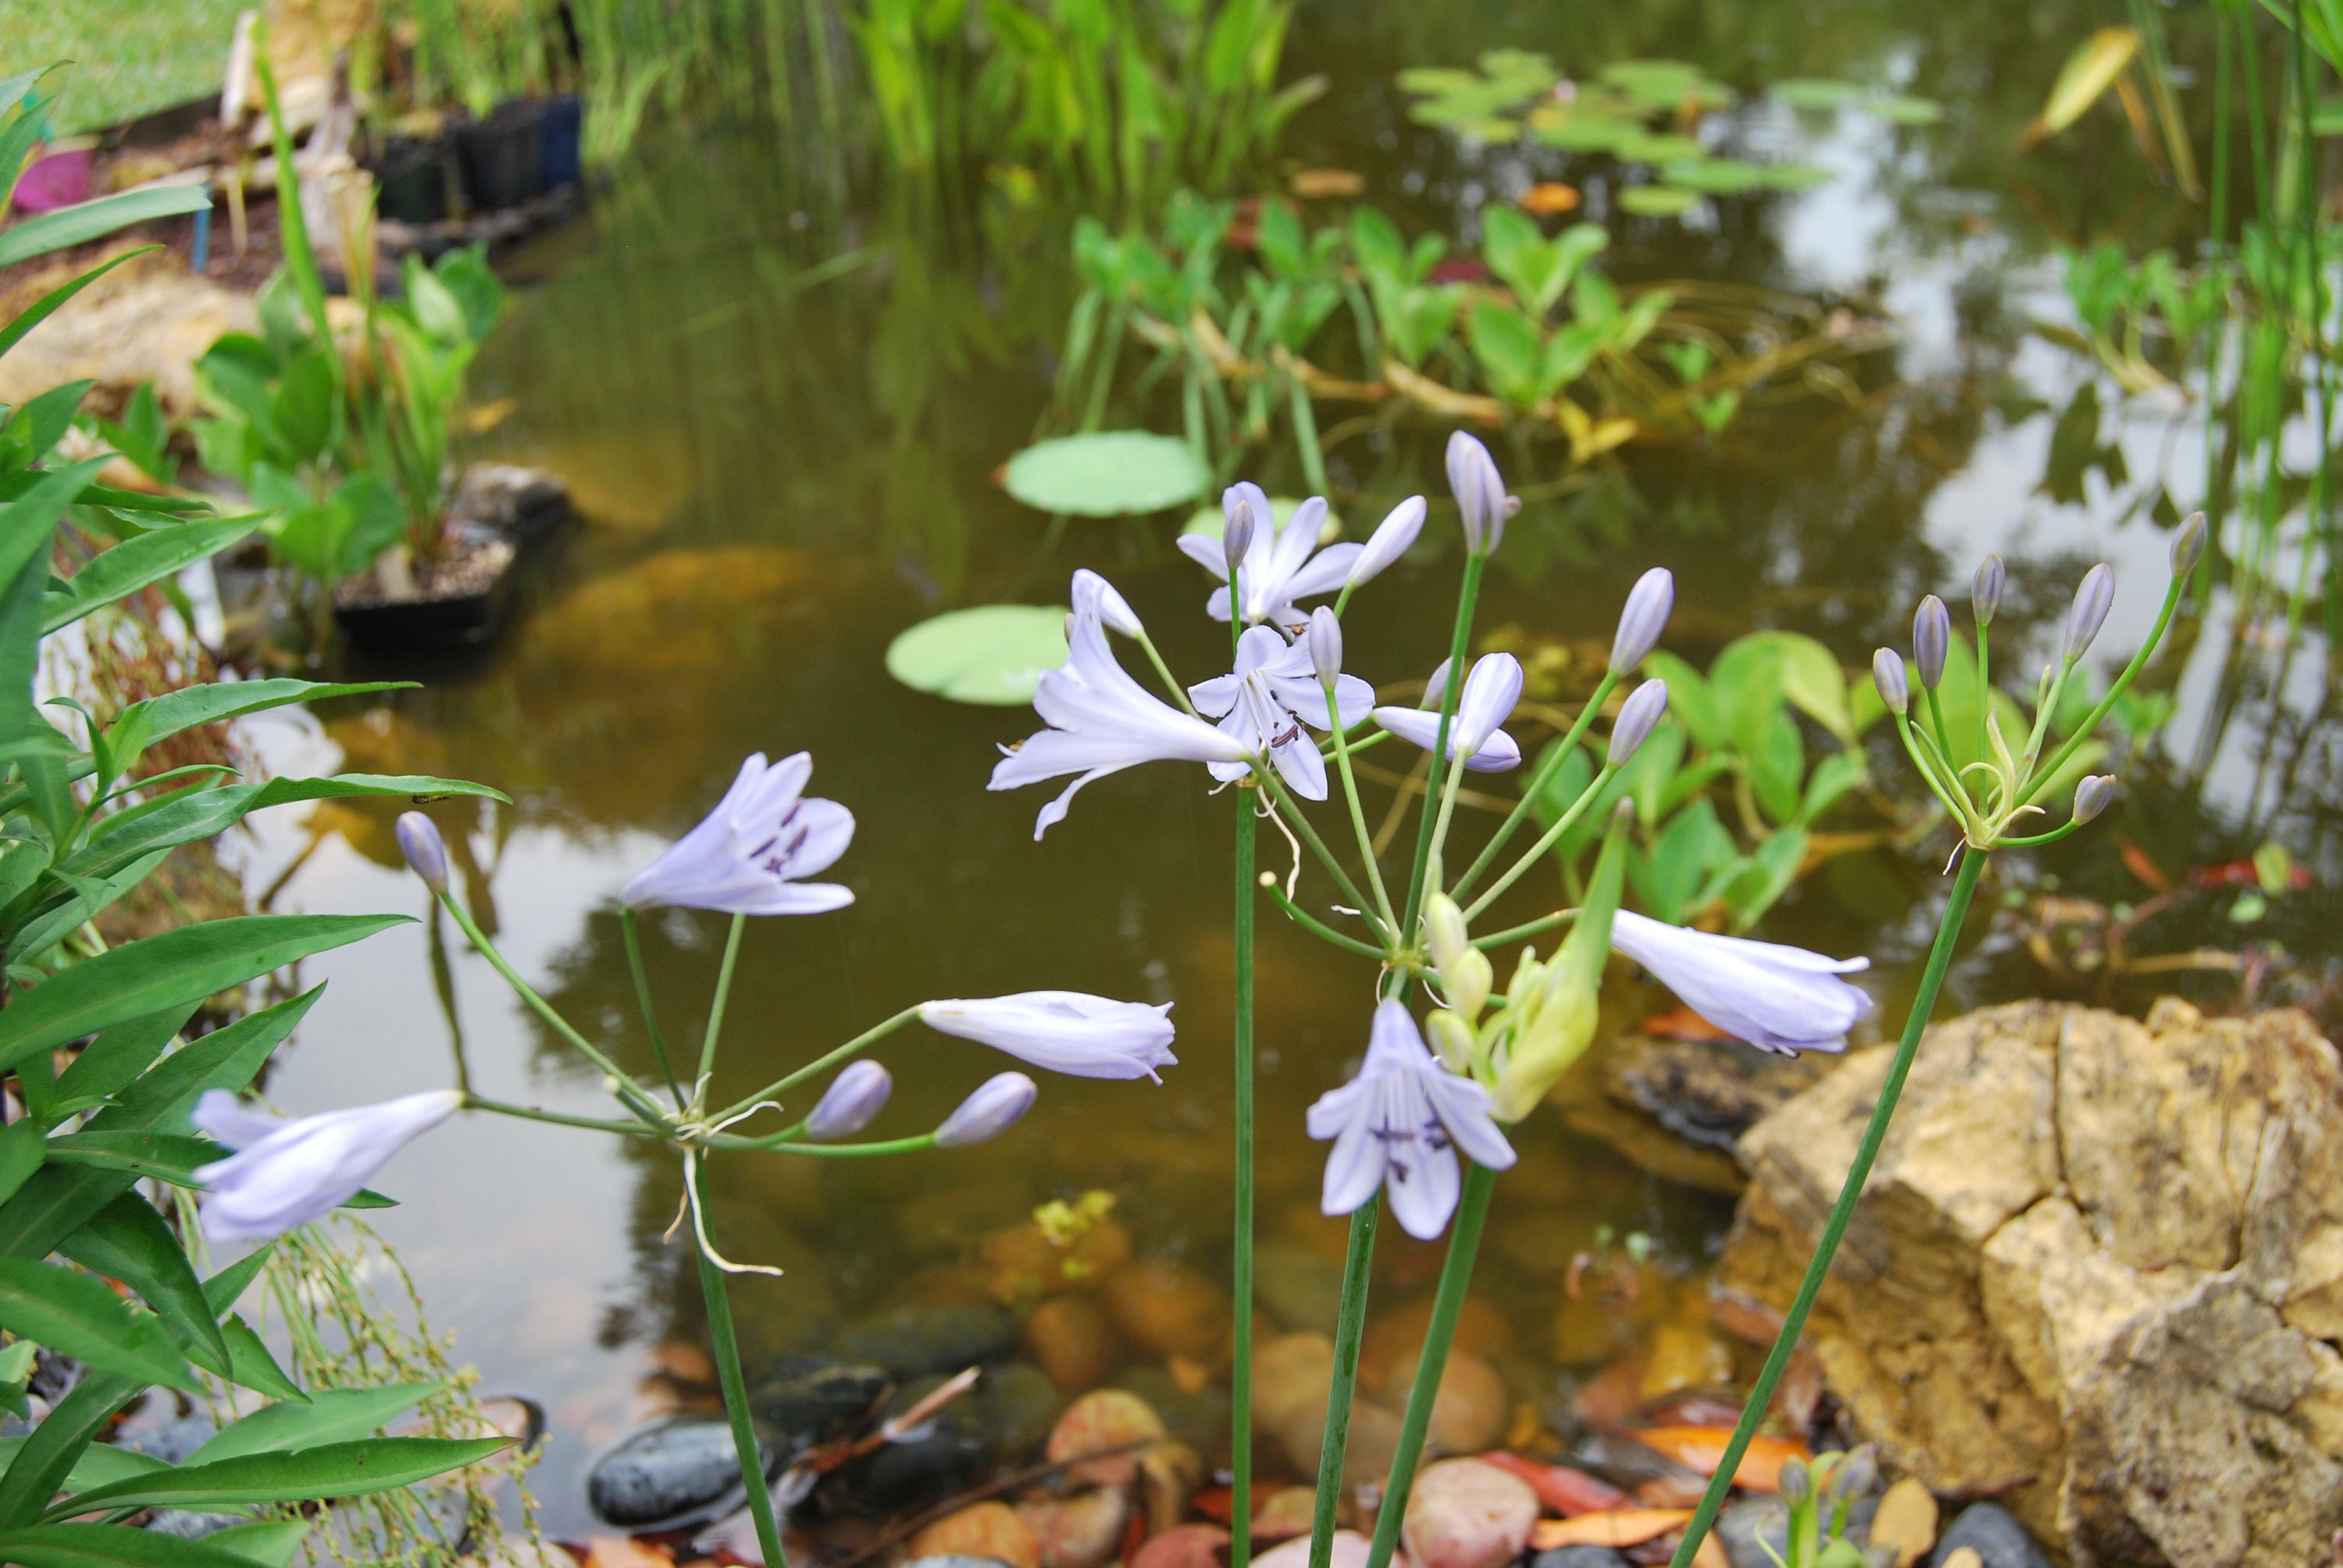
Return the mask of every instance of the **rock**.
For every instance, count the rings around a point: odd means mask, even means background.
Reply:
[[[1885,1547],[1894,1552],[1893,1568],[1910,1568],[1935,1543],[1939,1512],[1934,1495],[1916,1479],[1907,1476],[1893,1483],[1880,1501],[1869,1529],[1866,1545]]]
[[[1022,1333],[1028,1351],[1058,1388],[1071,1392],[1097,1387],[1116,1363],[1120,1347],[1112,1326],[1102,1308],[1086,1295],[1069,1294],[1043,1301],[1027,1318]]]
[[[1038,1543],[1042,1568],[1096,1568],[1117,1552],[1131,1513],[1128,1493],[1116,1488],[1103,1487],[1065,1498],[1043,1498],[1020,1503],[1014,1506]]]
[[[717,1517],[742,1491],[736,1446],[728,1422],[721,1417],[687,1414],[666,1419],[635,1432],[593,1463],[587,1479],[588,1499],[594,1513],[605,1523],[622,1529],[676,1528]]]
[[[465,467],[451,509],[454,516],[498,529],[518,543],[533,538],[567,519],[570,510],[568,488],[558,476],[543,470],[499,463],[477,462]]]
[[[1941,1493],[2036,1479],[2004,1496],[2008,1512],[2039,1536],[2066,1538],[2077,1563],[2151,1563],[2291,1568],[2321,1557],[2343,1516],[2343,1360],[2329,1339],[2343,1333],[2343,1060],[2298,1011],[2212,1020],[2167,998],[2141,1024],[2105,1011],[2050,1003],[2014,1003],[1936,1026],[1923,1042],[1898,1114],[1807,1330],[1830,1387],[1887,1463]],[[1740,1148],[1753,1176],[1723,1262],[1724,1283],[1779,1306],[1788,1301],[1855,1149],[1891,1053],[1864,1051],[1748,1131]]]
[[[1621,1551],[1611,1547],[1590,1544],[1574,1544],[1535,1553],[1530,1560],[1530,1568],[1630,1568],[1630,1561]]]
[[[1022,1463],[1045,1439],[1060,1409],[1062,1396],[1042,1371],[1021,1362],[1014,1362],[988,1371],[979,1386],[960,1402],[966,1407],[964,1420],[970,1432],[987,1444],[995,1457],[1006,1462]]]
[[[1730,1348],[1704,1329],[1673,1323],[1662,1325],[1654,1333],[1639,1382],[1639,1396],[1648,1403],[1685,1389],[1720,1387],[1732,1382],[1733,1362]]]
[[[2012,1513],[1996,1503],[1986,1502],[1972,1504],[1962,1513],[1944,1533],[1929,1560],[1930,1568],[1957,1568],[1952,1560],[1965,1550],[1974,1553],[1985,1568],[2051,1568],[2050,1559]]]
[[[1604,1089],[1614,1101],[1647,1114],[1676,1138],[1732,1155],[1743,1132],[1826,1074],[1825,1059],[1807,1055],[1785,1056],[1762,1050],[1736,1040],[1683,1040],[1634,1033],[1621,1036],[1604,1053],[1601,1067]]]
[[[1406,1383],[1394,1381],[1393,1371],[1403,1362],[1411,1371],[1426,1334],[1433,1304],[1426,1299],[1384,1318],[1371,1318],[1362,1347],[1360,1380],[1371,1392],[1388,1394],[1394,1402],[1403,1402],[1407,1394]],[[1460,1315],[1451,1349],[1478,1355],[1499,1356],[1513,1347],[1513,1329],[1486,1302],[1468,1296]]]
[[[1282,1327],[1292,1332],[1326,1331],[1335,1323],[1340,1312],[1342,1265],[1304,1247],[1285,1243],[1265,1243],[1257,1248],[1254,1259],[1254,1292],[1257,1302]]]
[[[1125,1367],[1113,1378],[1114,1384],[1138,1395],[1155,1410],[1171,1435],[1202,1454],[1224,1452],[1231,1439],[1231,1412],[1227,1390],[1215,1383],[1193,1390],[1184,1389],[1162,1366],[1141,1364]]]
[[[174,1465],[184,1462],[195,1451],[216,1434],[216,1428],[207,1416],[197,1414],[180,1417],[174,1412],[161,1420],[150,1420],[142,1416],[123,1422],[114,1440],[116,1444]]]
[[[1216,1525],[1200,1524],[1179,1525],[1151,1536],[1131,1558],[1128,1568],[1225,1568],[1231,1533]]]
[[[1409,1557],[1421,1568],[1501,1568],[1523,1553],[1540,1512],[1535,1493],[1521,1479],[1475,1459],[1451,1459],[1438,1462],[1422,1470],[1408,1501],[1403,1536]]]
[[[1063,1243],[1053,1241],[1034,1221],[985,1236],[977,1245],[988,1292],[1004,1305],[1016,1305],[1066,1292],[1091,1290],[1129,1263],[1132,1250],[1128,1230],[1112,1219],[1104,1219]]]
[[[1952,1551],[1946,1558],[1941,1568],[1985,1568],[1984,1560],[1975,1547],[1964,1545]]]
[[[929,1524],[913,1535],[905,1551],[910,1559],[947,1556],[980,1558],[1013,1568],[1041,1568],[1040,1548],[1029,1526],[1014,1509],[1001,1502],[984,1502],[971,1505]]]
[[[1255,1541],[1281,1541],[1309,1533],[1313,1529],[1316,1495],[1314,1486],[1287,1485],[1272,1490],[1254,1510],[1252,1534]]]
[[[1212,1361],[1225,1352],[1230,1332],[1230,1307],[1225,1294],[1201,1277],[1170,1263],[1141,1263],[1126,1267],[1108,1278],[1101,1290],[1104,1304],[1116,1327],[1137,1349],[1158,1359],[1178,1356]]]
[[[1126,1452],[1072,1466],[1067,1473],[1076,1481],[1119,1489],[1128,1487],[1139,1474],[1141,1445],[1163,1439],[1166,1433],[1162,1422],[1146,1402],[1125,1390],[1109,1389],[1093,1392],[1076,1401],[1059,1420],[1049,1437],[1046,1455],[1052,1462],[1119,1447]]]
[[[1018,1324],[1008,1313],[984,1306],[905,1307],[855,1325],[839,1334],[835,1348],[843,1362],[872,1363],[900,1380],[958,1371],[1002,1360],[1013,1351],[1019,1337]]]
[[[989,1373],[980,1387],[945,1405],[928,1423],[920,1437],[883,1446],[836,1472],[834,1485],[850,1505],[865,1513],[884,1515],[934,1505],[970,1483],[995,1455],[998,1444],[990,1428],[985,1402],[999,1372]],[[932,1376],[902,1386],[888,1403],[888,1414],[901,1414],[947,1380]],[[1039,1372],[1028,1368],[1024,1372],[1048,1393],[1050,1387]]]
[[[1174,1441],[1157,1444],[1142,1452],[1140,1469],[1141,1492],[1150,1532],[1157,1534],[1175,1527],[1184,1518],[1205,1473],[1205,1463],[1197,1451],[1186,1443]]]
[[[146,1531],[184,1539],[199,1540],[233,1527],[253,1522],[250,1514],[246,1513],[231,1514],[176,1509],[161,1509],[149,1513],[142,1526]]]
[[[1616,1486],[1631,1490],[1655,1481],[1690,1480],[1696,1483],[1704,1480],[1700,1473],[1625,1433],[1590,1431],[1582,1434],[1564,1457],[1570,1465],[1594,1474]]]
[[[1343,1480],[1346,1486],[1382,1483],[1387,1476],[1398,1449],[1402,1417],[1379,1404],[1354,1401],[1344,1452]],[[1321,1461],[1326,1409],[1322,1402],[1299,1409],[1273,1432],[1293,1464],[1306,1473],[1315,1474]]]
[[[1364,1568],[1370,1555],[1371,1541],[1366,1535],[1353,1531],[1339,1530],[1332,1536],[1330,1568]],[[1284,1543],[1252,1559],[1254,1568],[1309,1568],[1311,1540],[1305,1536]]]
[[[799,1359],[788,1362],[752,1390],[749,1402],[763,1436],[789,1453],[851,1434],[867,1425],[885,1402],[891,1385],[888,1374],[880,1368]]]
[[[1503,1381],[1487,1362],[1464,1351],[1453,1350],[1443,1368],[1426,1440],[1431,1451],[1444,1454],[1474,1454],[1496,1446],[1504,1439],[1513,1409]],[[1403,1399],[1415,1376],[1417,1356],[1411,1354],[1395,1366],[1384,1383],[1394,1398]]]
[[[583,1568],[671,1568],[674,1559],[663,1551],[624,1536],[596,1535],[588,1538]]]
[[[0,403],[21,405],[42,391],[75,380],[94,379],[101,394],[122,399],[142,383],[152,383],[167,416],[188,418],[204,411],[192,368],[220,336],[259,331],[256,298],[192,275],[170,256],[158,254],[125,263],[90,286],[29,334],[0,361]],[[1,320],[94,264],[86,257],[57,262],[20,280],[13,278]],[[106,247],[117,253],[134,247],[135,240]]]
[[[1298,1332],[1258,1342],[1254,1350],[1251,1402],[1256,1427],[1279,1432],[1311,1407],[1316,1407],[1321,1420],[1331,1391],[1335,1355],[1332,1339],[1322,1333]]]
[[[1777,1568],[1787,1550],[1787,1506],[1776,1496],[1746,1498],[1725,1506],[1717,1516],[1714,1537],[1721,1543],[1732,1568]]]

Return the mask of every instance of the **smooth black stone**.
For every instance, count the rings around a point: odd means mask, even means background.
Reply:
[[[984,1306],[903,1308],[848,1328],[840,1334],[834,1347],[840,1361],[875,1364],[900,1380],[953,1372],[1005,1359],[1015,1347],[1018,1336],[1017,1322],[1006,1312]]]
[[[728,1422],[719,1418],[681,1415],[637,1431],[595,1462],[587,1480],[589,1505],[605,1523],[625,1528],[682,1524],[721,1513],[742,1491],[735,1445]]]
[[[1575,1544],[1537,1553],[1531,1560],[1530,1568],[1630,1568],[1630,1559],[1614,1548],[1593,1544]]]
[[[2024,1526],[2008,1511],[1991,1502],[1979,1502],[1966,1509],[1940,1536],[1929,1560],[1930,1568],[1941,1568],[1951,1553],[1965,1545],[1976,1550],[1986,1568],[2051,1568],[2050,1559]]]
[[[1565,1458],[1570,1464],[1587,1471],[1615,1486],[1629,1489],[1660,1479],[1704,1481],[1698,1473],[1633,1438],[1618,1434],[1589,1431],[1572,1445]]]
[[[891,1390],[889,1374],[876,1366],[829,1362],[794,1357],[757,1387],[751,1397],[751,1408],[766,1438],[790,1453],[858,1433],[871,1422]]]
[[[987,1371],[978,1387],[957,1402],[968,1405],[967,1420],[972,1434],[983,1440],[995,1456],[1006,1461],[1021,1461],[1046,1440],[1062,1402],[1053,1383],[1037,1368],[1021,1362]]]

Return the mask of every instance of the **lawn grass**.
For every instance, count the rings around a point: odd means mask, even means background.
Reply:
[[[51,116],[57,135],[94,130],[219,91],[236,15],[255,0],[0,0],[0,77],[62,60],[77,62],[45,84],[58,97]]]

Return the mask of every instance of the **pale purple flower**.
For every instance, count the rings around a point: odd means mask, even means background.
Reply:
[[[1427,516],[1428,505],[1423,496],[1413,496],[1401,502],[1386,517],[1371,536],[1347,572],[1347,587],[1363,584],[1396,562],[1415,543]]]
[[[1449,735],[1449,755],[1464,757],[1467,769],[1490,773],[1516,768],[1522,759],[1517,742],[1499,728],[1520,699],[1523,683],[1523,668],[1511,654],[1487,654],[1474,664],[1465,679]],[[1444,665],[1427,691],[1424,708],[1379,707],[1373,709],[1373,717],[1382,728],[1428,751],[1437,743],[1440,719],[1439,705],[1445,693]]]
[[[1143,625],[1122,596],[1103,578],[1088,568],[1080,568],[1073,574],[1071,594],[1077,606],[1092,605],[1100,619],[1110,628],[1124,636],[1136,638],[1143,634]]]
[[[1665,711],[1669,693],[1664,679],[1654,678],[1644,681],[1624,703],[1610,737],[1607,759],[1612,767],[1624,766],[1649,738]]]
[[[1621,676],[1632,672],[1657,645],[1672,612],[1674,593],[1673,576],[1666,568],[1653,568],[1642,575],[1625,600],[1617,624],[1608,669]]]
[[[746,759],[734,782],[713,811],[658,859],[633,876],[620,891],[620,901],[628,907],[674,906],[746,915],[811,914],[842,908],[853,902],[853,892],[843,886],[799,881],[831,867],[849,848],[856,824],[849,809],[834,801],[802,795],[812,769],[809,754],[799,752],[769,766],[761,751]]]
[[[449,882],[446,845],[434,821],[423,813],[410,810],[400,815],[395,825],[395,837],[408,865],[435,893],[447,891]]]
[[[268,1240],[327,1215],[360,1191],[388,1160],[409,1141],[439,1124],[463,1104],[459,1091],[437,1091],[287,1121],[248,1111],[226,1091],[214,1089],[202,1095],[191,1118],[198,1131],[237,1152],[195,1171],[206,1189],[200,1204],[204,1233],[213,1243]]]
[[[859,1060],[838,1074],[805,1121],[805,1137],[818,1141],[844,1137],[861,1131],[881,1111],[891,1093],[891,1078],[885,1066],[874,1061]]]
[[[1909,704],[1909,689],[1906,668],[1903,659],[1890,649],[1883,648],[1875,650],[1873,664],[1875,684],[1884,704],[1891,713],[1901,716],[1907,712]]]
[[[2188,577],[2202,556],[2207,540],[2207,528],[2205,512],[2199,510],[2188,516],[2176,534],[2171,544],[2169,558],[2172,577],[2182,578]]]
[[[1930,690],[1936,689],[1942,680],[1948,654],[1951,628],[1948,608],[1938,596],[1931,594],[1923,597],[1916,612],[1913,635],[1914,664],[1921,686]]]
[[[2077,823],[2088,823],[2102,813],[2114,798],[2117,781],[2113,775],[2086,776],[2075,789],[2071,816]]]
[[[1075,779],[1037,817],[1035,839],[1065,816],[1074,793],[1091,781],[1121,769],[1158,759],[1244,765],[1255,755],[1245,744],[1191,714],[1183,713],[1151,695],[1117,663],[1105,640],[1099,594],[1078,578],[1074,586],[1074,611],[1069,625],[1069,658],[1064,667],[1041,675],[1033,707],[1050,727],[1030,737],[996,765],[988,787],[999,791],[1072,774]]]
[[[2006,569],[2005,560],[1996,553],[1990,553],[1980,563],[1973,578],[1972,614],[1976,624],[1981,628],[1988,626],[1998,608],[2006,588]]]
[[[1428,1241],[1442,1232],[1453,1211],[1462,1187],[1457,1149],[1484,1167],[1499,1171],[1514,1163],[1515,1154],[1491,1116],[1489,1094],[1478,1082],[1443,1070],[1426,1049],[1415,1021],[1402,1003],[1385,1000],[1376,1010],[1364,1063],[1352,1081],[1322,1096],[1306,1113],[1310,1137],[1333,1141],[1324,1175],[1321,1209],[1328,1215],[1348,1214],[1373,1199],[1378,1184],[1386,1189],[1394,1216],[1410,1235]]]
[[[937,1129],[933,1136],[937,1147],[960,1148],[984,1142],[999,1135],[1023,1117],[1038,1099],[1038,1087],[1029,1076],[1012,1071],[997,1075],[979,1087]]]
[[[1740,1040],[1776,1053],[1845,1050],[1847,1030],[1875,1005],[1867,992],[1835,977],[1868,968],[1868,959],[1835,960],[1798,948],[1715,934],[1670,925],[1623,909],[1614,916],[1611,947],[1646,969],[1694,1012]]]
[[[2111,568],[2102,562],[2091,568],[2078,586],[2066,625],[2063,654],[2069,662],[2081,658],[2104,625],[2114,602],[2115,580]]]
[[[988,1045],[1038,1067],[1072,1076],[1124,1080],[1146,1077],[1160,1081],[1156,1069],[1177,1062],[1171,1050],[1175,1030],[1167,1017],[1171,1006],[1124,1002],[1079,992],[1038,990],[990,999],[951,999],[923,1002],[919,1010],[923,1021],[939,1031]]]
[[[1447,476],[1459,507],[1469,552],[1477,555],[1493,554],[1501,544],[1504,525],[1522,508],[1521,498],[1506,494],[1503,478],[1484,444],[1461,430],[1452,433],[1445,452]]]
[[[1231,487],[1223,502],[1233,517],[1242,509],[1252,528],[1236,575],[1242,618],[1247,625],[1272,620],[1292,626],[1307,618],[1295,606],[1300,598],[1335,592],[1342,588],[1364,548],[1355,543],[1339,543],[1320,550],[1316,544],[1328,510],[1322,497],[1301,502],[1282,529],[1276,528],[1268,499],[1256,485],[1242,483]],[[1208,598],[1208,613],[1216,620],[1230,620],[1229,558],[1223,542],[1201,534],[1186,534],[1177,540],[1182,551],[1224,581]]]
[[[1276,628],[1257,625],[1239,638],[1233,672],[1192,686],[1188,693],[1199,712],[1219,719],[1219,729],[1245,747],[1248,757],[1267,757],[1298,794],[1313,801],[1326,799],[1328,787],[1323,759],[1305,726],[1322,731],[1330,728],[1326,697],[1307,639],[1289,645]],[[1333,693],[1344,732],[1363,720],[1374,705],[1373,688],[1355,677],[1337,676]],[[1209,762],[1212,776],[1225,781],[1245,777],[1251,769],[1246,762]]]

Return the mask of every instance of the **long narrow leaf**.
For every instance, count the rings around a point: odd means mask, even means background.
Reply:
[[[261,1521],[218,1531],[205,1539],[205,1543],[232,1553],[264,1568],[290,1568],[313,1526],[307,1519]]]
[[[232,1314],[224,1319],[220,1328],[230,1351],[231,1369],[228,1381],[276,1399],[300,1403],[311,1397],[297,1386],[277,1362],[259,1335],[240,1315]]]
[[[113,1201],[67,1239],[60,1250],[65,1258],[134,1289],[190,1358],[216,1375],[226,1376],[230,1369],[228,1349],[197,1279],[176,1237],[152,1205],[136,1193],[125,1193]]]
[[[193,1004],[164,1010],[118,1025],[101,1032],[58,1079],[56,1088],[60,1104],[80,1101],[94,1103],[125,1088],[153,1064],[192,1015]]]
[[[362,1495],[405,1486],[490,1457],[511,1446],[513,1439],[466,1440],[420,1438],[377,1438],[317,1447],[292,1453],[272,1452],[245,1455],[198,1465],[190,1463],[152,1477],[134,1478],[78,1494],[49,1510],[49,1518],[130,1506],[197,1509]]]
[[[63,1268],[23,1259],[0,1260],[0,1326],[109,1372],[196,1392],[201,1385],[154,1318],[137,1313],[96,1279]]]
[[[157,1532],[112,1524],[46,1524],[0,1533],[0,1561],[27,1568],[254,1568],[257,1560],[216,1543],[227,1531],[207,1540],[192,1540]]]
[[[84,289],[117,266],[162,247],[152,246],[127,251],[49,292],[17,314],[0,332],[0,357],[14,347],[22,338]]]
[[[186,1464],[195,1465],[273,1449],[301,1450],[368,1436],[441,1388],[434,1382],[319,1391],[307,1403],[273,1403],[226,1427],[187,1456]]]
[[[212,205],[208,188],[198,185],[125,192],[53,211],[23,221],[0,233],[0,267],[82,244],[133,224],[205,210]]]
[[[85,1377],[34,1431],[0,1476],[0,1528],[13,1528],[31,1523],[73,1472],[91,1442],[118,1412],[146,1390],[143,1382],[99,1373]]]
[[[44,1152],[49,1163],[127,1172],[141,1180],[157,1180],[184,1188],[196,1185],[193,1172],[201,1166],[226,1157],[227,1151],[206,1140],[190,1136],[141,1131],[87,1131],[54,1136],[46,1141]]]
[[[168,1467],[166,1462],[133,1449],[111,1443],[93,1443],[75,1464],[61,1489],[70,1491],[106,1484]],[[11,1464],[29,1439],[19,1437],[0,1439],[0,1471]]]
[[[101,608],[204,559],[250,534],[265,519],[258,514],[240,518],[191,522],[155,530],[116,545],[96,556],[58,590],[48,591],[44,599],[44,634],[52,633]]]

